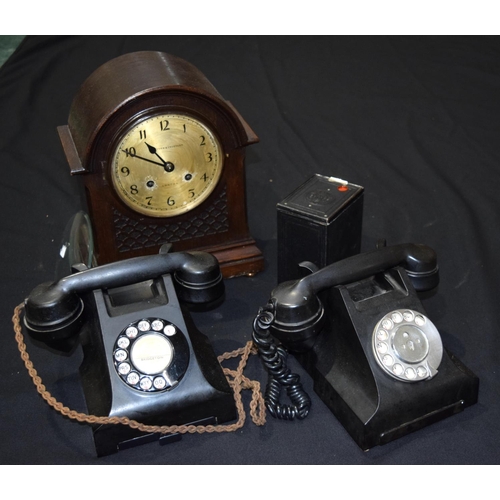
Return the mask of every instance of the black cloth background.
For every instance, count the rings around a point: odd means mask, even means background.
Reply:
[[[500,39],[496,37],[176,37],[165,36],[57,37],[29,36],[0,70],[0,190],[2,241],[0,315],[2,319],[0,406],[1,442],[0,463],[37,464],[498,464],[500,405],[498,311],[500,264],[498,257],[500,238],[498,229],[500,173]],[[82,82],[101,64],[121,54],[138,50],[161,50],[186,59],[199,68],[227,100],[231,101],[259,137],[261,142],[248,148],[246,167],[249,221],[252,234],[265,256],[266,270],[254,277],[228,280],[226,302],[212,312],[194,314],[195,323],[210,339],[217,354],[240,347],[250,338],[252,318],[276,284],[276,204],[314,173],[344,178],[365,188],[362,250],[372,250],[380,237],[389,243],[424,242],[437,250],[442,280],[436,293],[424,300],[424,306],[441,333],[444,345],[481,378],[479,403],[459,414],[382,447],[363,453],[312,390],[311,380],[292,359],[292,368],[300,373],[314,405],[306,421],[281,422],[270,419],[261,429],[248,421],[238,433],[187,435],[179,442],[163,447],[151,444],[98,459],[94,455],[90,429],[60,416],[38,396],[19,356],[11,323],[12,310],[38,283],[54,280],[63,230],[72,215],[81,209],[76,178],[71,178],[55,127],[66,124],[71,101]],[[71,408],[85,410],[77,369],[82,356],[61,356],[40,349],[27,340],[29,352],[49,391]],[[251,358],[248,377],[266,380],[258,359]]]

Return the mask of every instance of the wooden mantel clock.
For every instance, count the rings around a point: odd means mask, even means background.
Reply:
[[[258,142],[258,138],[231,104],[223,98],[199,70],[186,61],[166,53],[145,51],[126,54],[101,65],[83,84],[72,102],[67,125],[57,128],[72,174],[81,175],[94,234],[96,260],[101,264],[141,255],[157,253],[163,243],[172,243],[174,251],[201,250],[213,253],[218,259],[225,277],[255,274],[263,268],[263,257],[249,233],[246,209],[244,146]]]

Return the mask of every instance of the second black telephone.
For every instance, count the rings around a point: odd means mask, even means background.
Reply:
[[[202,306],[216,302],[223,296],[224,286],[217,259],[210,254],[203,252],[169,253],[166,245],[158,255],[135,258],[90,269],[78,268],[75,273],[56,282],[41,284],[33,290],[25,303],[25,325],[31,337],[59,350],[70,350],[78,340],[83,348],[84,357],[80,370],[88,410],[92,415],[126,417],[150,425],[215,424],[233,420],[236,416],[233,394],[207,338],[196,329],[184,305]],[[147,435],[124,425],[108,425],[93,426],[93,436],[97,454],[104,455],[154,439],[159,435]]]
[[[458,412],[477,401],[479,380],[456,357],[445,350],[436,327],[426,315],[417,293],[433,289],[438,285],[439,278],[436,253],[425,245],[405,244],[386,247],[339,261],[318,270],[312,263],[302,263],[312,273],[301,279],[282,283],[273,290],[268,304],[261,309],[254,322],[254,339],[269,373],[269,382],[266,391],[266,403],[270,412],[279,418],[305,418],[312,402],[303,390],[297,375],[291,373],[286,364],[286,351],[292,352],[314,381],[314,390],[335,415],[363,450],[386,443],[438,420]],[[285,390],[293,404],[284,406],[279,399],[281,389]]]

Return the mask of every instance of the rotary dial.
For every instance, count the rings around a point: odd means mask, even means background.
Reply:
[[[111,176],[114,188],[121,200],[130,208],[142,214],[155,217],[171,217],[187,212],[202,203],[214,190],[221,176],[223,163],[222,149],[216,137],[209,128],[199,121],[189,116],[178,114],[160,114],[143,119],[131,127],[122,137],[114,151],[112,159]]]

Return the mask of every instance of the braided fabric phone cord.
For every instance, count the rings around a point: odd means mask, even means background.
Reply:
[[[250,404],[250,415],[255,425],[261,426],[265,424],[266,418],[266,410],[264,400],[260,390],[260,382],[249,379],[242,374],[250,354],[257,354],[251,340],[243,347],[234,351],[226,353],[218,357],[219,362],[240,356],[241,359],[236,370],[232,370],[223,367],[223,371],[233,392],[238,415],[237,423],[225,425],[173,425],[167,426],[147,425],[125,417],[107,417],[90,415],[72,410],[56,400],[46,389],[33,366],[26,349],[22,332],[20,317],[25,304],[20,304],[15,308],[12,320],[14,325],[15,337],[22,358],[30,376],[38,392],[47,403],[57,411],[68,418],[89,424],[108,424],[125,425],[144,432],[165,434],[170,433],[210,433],[233,432],[243,427],[246,417],[245,410],[243,405],[241,391],[247,389],[252,391],[252,396]]]

